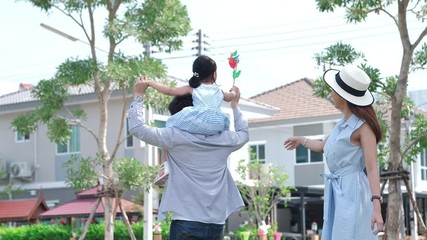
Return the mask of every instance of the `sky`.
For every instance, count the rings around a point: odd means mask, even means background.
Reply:
[[[153,57],[161,59],[168,69],[168,75],[188,80],[192,73],[192,64],[196,50],[190,49],[196,46],[196,32],[200,29],[207,37],[203,39],[209,44],[203,53],[213,58],[218,64],[218,76],[217,83],[226,91],[232,86],[232,70],[228,64],[227,59],[231,52],[237,50],[240,55],[240,62],[238,66],[241,71],[241,76],[235,80],[240,89],[243,97],[251,97],[303,78],[317,79],[324,71],[318,68],[313,57],[328,47],[339,42],[350,44],[358,51],[363,52],[370,65],[380,69],[384,77],[398,74],[400,67],[402,50],[396,26],[386,14],[370,15],[366,22],[357,24],[347,23],[342,10],[338,10],[333,13],[319,13],[314,0],[285,1],[281,0],[217,0],[213,1],[189,0],[181,0],[188,9],[192,30],[189,35],[183,38],[184,43],[183,50],[172,54],[160,53],[152,53]],[[0,20],[2,24],[2,36],[0,40],[0,95],[17,91],[20,83],[36,84],[40,79],[49,79],[56,73],[56,67],[66,59],[72,57],[86,58],[89,54],[89,47],[81,29],[67,17],[57,12],[47,14],[23,1],[3,0],[0,10]],[[410,75],[408,87],[409,91],[427,89],[427,71],[419,71]],[[126,54],[141,54],[144,48],[131,40],[118,48]],[[424,26],[414,20],[409,19],[411,41],[420,33]],[[41,27],[41,22],[72,36],[80,40],[74,42]],[[108,49],[108,43],[99,34],[96,45],[99,50]],[[102,29],[103,17],[97,14],[98,29]],[[101,51],[98,56],[106,55]]]

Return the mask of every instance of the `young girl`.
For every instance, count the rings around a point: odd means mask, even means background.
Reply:
[[[188,86],[174,88],[145,79],[149,86],[164,94],[172,96],[182,96],[188,94],[192,94],[193,106],[186,107],[179,112],[172,115],[166,122],[166,127],[176,127],[180,129],[194,134],[213,135],[229,129],[230,122],[228,117],[225,113],[221,111],[220,107],[223,100],[229,102],[236,97],[236,93],[233,87],[230,92],[223,92],[215,83],[217,76],[217,67],[215,61],[209,57],[204,55],[197,57],[193,64],[193,76],[190,78]],[[169,173],[167,162],[163,162],[155,182],[156,185],[162,185],[167,181]]]
[[[229,118],[220,108],[222,101],[230,102],[236,95],[235,91],[227,92],[223,92],[215,83],[217,76],[217,67],[215,61],[208,56],[202,55],[197,58],[193,64],[193,75],[189,81],[189,85],[175,88],[148,80],[148,85],[160,92],[167,95],[174,96],[179,96],[187,94],[191,94],[193,99],[193,107],[187,107],[172,116],[167,120],[166,127],[176,127],[180,129],[194,134],[213,135],[229,129]]]

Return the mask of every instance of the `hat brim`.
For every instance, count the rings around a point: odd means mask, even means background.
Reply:
[[[355,96],[347,92],[340,87],[336,81],[336,76],[335,76],[339,71],[340,70],[333,69],[329,69],[324,73],[323,78],[323,79],[327,85],[331,88],[340,96],[349,102],[355,105],[360,106],[368,106],[374,103],[374,98],[372,94],[369,90],[366,90],[365,94],[362,96]]]

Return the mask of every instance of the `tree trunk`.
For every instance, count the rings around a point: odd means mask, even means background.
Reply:
[[[400,180],[391,179],[389,182],[389,189],[388,187],[389,192],[387,210],[386,225],[387,235],[388,239],[402,240],[400,237],[400,222],[402,222],[403,212],[400,211],[402,210],[401,205],[402,201],[401,196],[398,192],[398,188],[400,188]]]
[[[402,43],[403,51],[402,61],[394,96],[392,96],[391,107],[390,144],[390,170],[394,171],[401,170],[402,165],[401,146],[400,140],[401,138],[401,113],[403,100],[407,94],[407,84],[409,71],[409,67],[411,62],[413,51],[409,38],[406,17],[407,2],[403,1],[398,1],[398,8],[397,25]],[[405,226],[400,226],[403,216],[403,212],[401,212],[402,198],[401,194],[397,194],[400,192],[401,184],[400,179],[390,179],[389,184],[389,193],[388,200],[386,226],[388,239],[401,240],[399,229]]]
[[[106,195],[105,193],[104,202],[104,214],[105,220],[104,224],[105,228],[105,234],[104,239],[107,240],[114,240],[114,228],[113,199],[112,195],[110,194],[112,189],[111,182],[107,180],[104,184],[104,191],[108,193]],[[104,167],[104,174],[107,176],[112,176],[112,164],[109,164]]]

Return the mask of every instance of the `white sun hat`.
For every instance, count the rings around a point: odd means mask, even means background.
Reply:
[[[327,85],[328,85],[340,96],[349,102],[355,105],[360,106],[366,106],[370,105],[374,102],[374,98],[372,94],[368,89],[371,82],[371,80],[367,74],[361,69],[355,66],[347,65],[340,70],[332,69],[325,71],[323,78]]]

